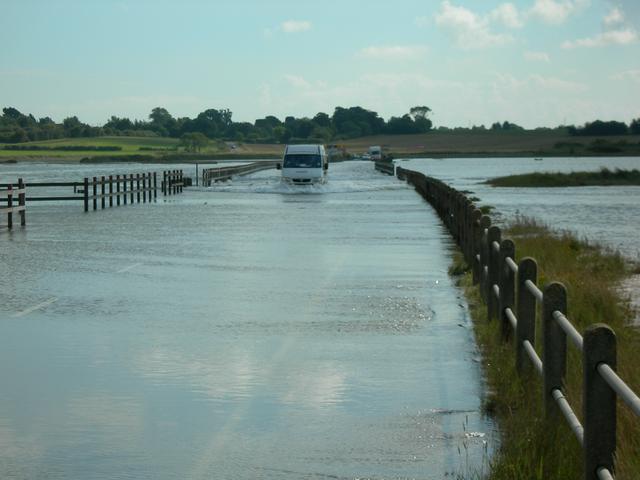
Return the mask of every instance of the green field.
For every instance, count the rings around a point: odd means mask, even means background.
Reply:
[[[334,142],[346,149],[348,153],[357,155],[366,152],[370,145],[379,145],[396,158],[408,157],[531,156],[537,157],[550,156],[588,156],[617,155],[640,156],[640,135],[615,136],[603,138],[591,137],[574,137],[556,130],[506,132],[500,131],[433,131],[425,134],[373,136]],[[118,147],[122,150],[101,152],[89,149],[84,151],[34,150],[4,150],[5,144],[0,144],[0,161],[12,160],[23,161],[33,160],[78,161],[87,157],[108,157],[134,155],[158,157],[168,154],[187,154],[179,144],[179,139],[160,137],[140,137],[109,136],[101,137],[64,139],[16,144],[20,146],[57,147],[65,146]],[[247,158],[254,157],[275,158],[282,155],[283,144],[254,144],[213,140],[199,153],[228,158]]]
[[[635,169],[631,170],[624,170],[620,169],[610,170],[605,167],[598,171],[562,173],[558,172],[538,172],[500,177],[489,179],[485,183],[498,187],[565,187],[588,186],[610,186],[633,185],[640,185],[640,170]]]

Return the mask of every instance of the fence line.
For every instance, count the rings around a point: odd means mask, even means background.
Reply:
[[[374,164],[375,171],[376,170],[389,175],[395,175],[395,170],[394,172],[395,167],[394,162],[389,160],[382,159],[380,160],[376,160]]]
[[[202,186],[210,186],[214,182],[227,180],[236,175],[245,175],[259,171],[274,168],[280,162],[276,161],[271,161],[267,162],[254,162],[243,165],[215,167],[203,169],[202,174]]]
[[[566,287],[558,282],[550,282],[542,291],[537,282],[537,264],[534,259],[525,257],[516,265],[515,246],[510,239],[501,239],[501,230],[496,226],[492,226],[490,217],[483,215],[465,195],[441,181],[418,172],[397,167],[398,178],[407,180],[434,208],[459,245],[468,264],[472,266],[473,283],[478,285],[486,305],[488,318],[500,321],[501,336],[505,341],[514,336],[516,366],[519,373],[525,376],[531,368],[543,378],[544,417],[553,422],[561,414],[583,448],[584,479],[613,479],[616,447],[617,398],[621,399],[636,416],[640,418],[640,397],[616,374],[616,335],[609,326],[599,323],[586,328],[582,336],[566,317],[567,307]],[[564,394],[567,354],[567,338],[582,354],[583,376],[582,398],[583,402],[582,425]],[[542,313],[542,360],[535,350],[536,334],[536,309],[540,304]]]
[[[162,192],[165,196],[170,195],[168,196],[178,194],[183,192],[184,183],[183,170],[171,170],[163,171],[163,178],[161,186]]]
[[[115,199],[115,205],[120,207],[121,203],[126,206],[128,199],[131,204],[136,203],[146,203],[157,199],[157,181],[156,172],[145,173],[102,176],[100,178],[96,177],[85,177],[80,192],[83,194],[82,199],[84,203],[84,211],[88,213],[91,200],[93,210],[97,210],[99,200],[101,209],[105,209],[108,199],[108,206],[113,208]]]
[[[8,184],[5,190],[0,190],[0,198],[6,198],[6,207],[0,207],[0,214],[5,213],[7,214],[7,229],[13,229],[13,213],[19,213],[21,226],[26,226],[26,204],[25,206],[26,190],[25,185],[21,177],[18,180],[18,188],[14,189],[12,184]],[[14,198],[17,194],[18,202],[16,206],[14,206]]]

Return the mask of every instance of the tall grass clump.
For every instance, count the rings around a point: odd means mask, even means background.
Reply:
[[[551,424],[544,419],[541,380],[534,371],[521,377],[515,369],[515,348],[513,342],[502,342],[499,321],[488,322],[485,306],[468,272],[459,277],[468,299],[477,339],[483,355],[483,364],[490,390],[485,401],[485,411],[495,416],[501,433],[501,444],[491,462],[488,478],[497,480],[532,479],[583,479],[582,451],[578,442],[563,419]],[[518,218],[503,231],[503,238],[510,238],[515,241],[517,261],[526,256],[535,258],[538,263],[539,285],[542,289],[551,281],[560,281],[567,287],[568,303],[567,316],[581,333],[589,324],[603,322],[611,326],[616,333],[618,342],[618,373],[636,393],[640,392],[640,331],[630,325],[632,317],[628,302],[620,292],[619,285],[635,267],[617,252],[591,243],[568,232],[556,232],[532,219]],[[623,403],[619,401],[618,418],[616,480],[640,479],[640,421]],[[582,356],[568,343],[566,396],[578,416],[582,417]],[[463,258],[459,256],[454,261],[457,271],[462,269]],[[535,342],[541,357],[541,338]],[[537,334],[541,330],[538,317]]]

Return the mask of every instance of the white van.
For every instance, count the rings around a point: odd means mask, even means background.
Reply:
[[[304,185],[303,184],[325,183],[328,166],[328,159],[323,145],[317,145],[287,145],[285,149],[282,164],[278,164],[277,168],[282,170],[282,179],[288,183]]]
[[[381,160],[382,160],[383,156],[382,148],[379,146],[370,146],[368,150],[369,158],[374,161]]]

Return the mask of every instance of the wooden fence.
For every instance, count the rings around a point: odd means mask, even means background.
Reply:
[[[389,175],[395,175],[395,170],[394,172],[395,167],[394,163],[392,160],[382,159],[380,160],[376,160],[375,163],[375,170],[385,173]]]
[[[114,175],[89,178],[84,178],[82,193],[83,193],[84,211],[88,213],[91,200],[94,211],[98,209],[98,200],[102,210],[106,207],[108,199],[108,206],[113,208],[115,200],[115,206],[125,205],[128,203],[147,203],[157,199],[157,181],[156,172],[151,173]]]
[[[613,479],[616,444],[617,398],[623,401],[636,416],[640,418],[640,397],[616,374],[616,336],[610,327],[601,323],[588,326],[583,335],[579,333],[567,317],[567,299],[565,286],[558,282],[551,282],[542,288],[537,284],[537,264],[533,258],[524,258],[516,265],[514,243],[508,239],[502,239],[500,227],[492,226],[490,217],[481,213],[465,195],[440,181],[417,172],[397,167],[397,177],[408,181],[432,205],[460,247],[469,265],[472,265],[474,283],[478,284],[487,307],[488,319],[499,319],[501,335],[505,342],[515,337],[515,360],[518,371],[523,374],[532,369],[543,378],[544,417],[554,422],[560,413],[571,428],[582,447],[585,480]],[[567,354],[567,339],[582,353],[583,380],[582,399],[583,410],[581,423],[564,394]],[[542,313],[542,359],[536,351],[536,308],[540,304]]]
[[[275,168],[279,161],[265,161],[261,162],[254,162],[243,165],[207,168],[202,170],[202,186],[209,186],[214,182],[226,180],[230,179],[233,176],[245,175],[267,169],[271,169]]]
[[[184,185],[184,179],[182,170],[170,170],[168,171],[163,171],[162,191],[165,196],[170,195],[174,195],[180,193],[182,193]]]
[[[25,206],[26,189],[21,177],[18,181],[18,188],[14,189],[12,184],[7,185],[5,189],[0,190],[0,199],[6,199],[6,207],[0,207],[0,214],[6,213],[7,217],[7,229],[13,229],[13,213],[19,213],[21,226],[26,226],[26,204]],[[18,201],[14,206],[14,199]]]

